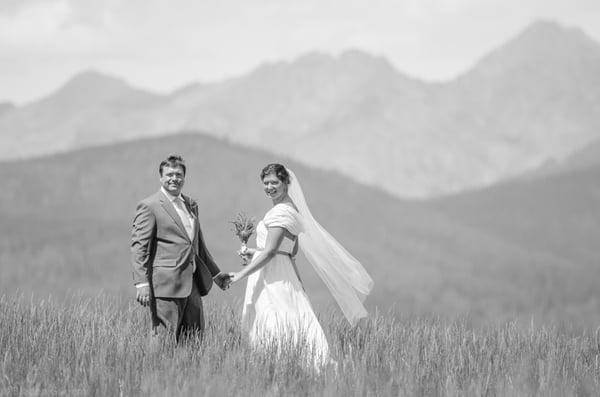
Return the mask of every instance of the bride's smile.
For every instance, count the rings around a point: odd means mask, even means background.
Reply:
[[[271,199],[276,202],[284,198],[286,193],[285,184],[280,181],[275,175],[271,174],[265,177],[263,181],[264,189],[267,196]]]

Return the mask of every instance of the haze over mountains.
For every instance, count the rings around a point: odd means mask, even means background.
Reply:
[[[316,53],[308,54],[291,63],[283,62],[265,65],[244,76],[220,83],[190,85],[170,95],[156,95],[132,88],[121,80],[95,72],[80,74],[58,91],[38,102],[0,112],[0,159],[23,158],[136,138],[192,131],[263,149],[313,167],[335,171],[364,184],[375,186],[400,197],[432,197],[488,185],[531,171],[548,162],[560,161],[600,137],[600,45],[578,30],[543,21],[533,24],[503,46],[493,51],[462,76],[445,83],[429,83],[413,79],[399,72],[384,59],[358,51],[349,51],[337,57]]]

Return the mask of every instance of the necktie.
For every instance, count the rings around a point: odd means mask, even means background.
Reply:
[[[188,212],[185,208],[184,201],[180,198],[176,198],[173,202],[176,207],[179,211],[178,211],[182,222],[187,233],[189,238],[193,241],[193,226]]]
[[[188,236],[193,243],[194,240],[193,231],[193,227],[191,215],[187,210],[184,202],[180,196],[173,201],[173,203],[183,224],[185,229]],[[196,272],[196,266],[195,259],[192,259],[191,263],[192,267],[192,273]]]

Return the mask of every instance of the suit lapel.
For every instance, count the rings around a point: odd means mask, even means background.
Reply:
[[[170,200],[160,191],[160,201],[162,206],[169,215],[178,226],[182,232],[185,237],[189,240],[189,237],[181,220],[178,214]]]

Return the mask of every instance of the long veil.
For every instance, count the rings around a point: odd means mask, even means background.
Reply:
[[[317,273],[326,285],[349,322],[353,325],[360,319],[367,316],[367,312],[364,306],[363,302],[372,289],[374,284],[372,279],[360,263],[315,220],[307,204],[301,187],[297,177],[291,170],[286,168],[290,176],[290,183],[288,187],[288,195],[299,210],[303,230],[298,237],[300,248]]]

